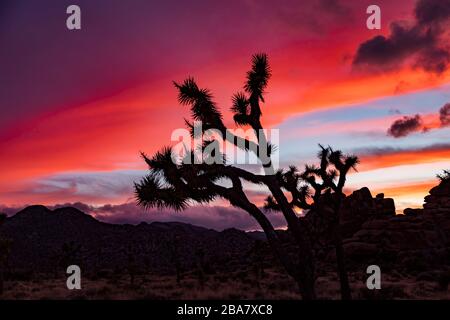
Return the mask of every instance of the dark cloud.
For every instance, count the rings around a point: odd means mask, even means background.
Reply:
[[[415,64],[415,66],[419,67],[423,69],[428,72],[433,73],[439,74],[445,71],[448,67],[450,60],[450,53],[445,49],[440,48],[436,48],[430,47],[432,48],[425,49],[422,53],[418,58]]]
[[[394,67],[398,60],[403,59],[412,53],[422,49],[433,45],[435,41],[434,35],[429,32],[424,32],[421,28],[417,27],[411,28],[400,23],[395,22],[390,25],[391,32],[389,37],[381,36],[377,36],[361,44],[354,59],[353,63],[357,65],[361,64],[378,65],[386,67]]]
[[[380,35],[373,38],[360,44],[353,61],[353,65],[359,67],[364,66],[377,69],[386,70],[394,69],[399,67],[406,63],[411,63],[411,66],[421,68],[431,73],[440,74],[448,68],[450,61],[449,47],[443,47],[442,44],[446,42],[445,27],[450,18],[450,0],[420,0],[415,7],[415,21],[410,24],[396,21],[391,23],[389,36],[385,37]]]
[[[411,148],[402,148],[386,147],[368,148],[364,148],[356,149],[352,150],[352,153],[357,154],[361,157],[368,156],[374,156],[385,155],[396,154],[404,152],[417,152],[415,153],[434,151],[450,150],[450,143],[438,143],[440,144],[435,144],[423,147],[415,148],[417,147]]]
[[[161,210],[153,209],[145,210],[138,206],[132,202],[116,205],[108,204],[97,207],[80,202],[72,203],[59,204],[52,206],[46,206],[52,210],[64,207],[74,207],[90,215],[103,222],[118,224],[137,224],[143,222],[151,223],[156,221],[163,222],[176,221],[196,225],[221,231],[228,228],[237,228],[243,230],[259,230],[260,228],[254,219],[246,212],[237,208],[220,206],[193,206],[181,212],[176,212],[169,210]],[[268,217],[276,228],[282,228],[286,226],[281,215],[276,213],[271,213]],[[27,206],[11,207],[0,205],[0,212],[6,213],[9,217],[26,207]]]
[[[406,116],[393,122],[387,132],[388,135],[397,138],[408,136],[410,134],[416,132],[427,132],[431,130],[440,129],[434,125],[427,127],[424,123],[422,117],[418,114],[412,116]],[[438,114],[432,115],[439,118],[441,128],[446,127],[450,125],[450,103],[447,103],[439,109]]]
[[[404,137],[412,133],[424,130],[423,129],[423,122],[421,117],[418,113],[414,116],[405,116],[402,118],[395,121],[388,130],[387,134],[395,138]]]
[[[441,124],[441,126],[449,126],[450,124],[450,103],[446,103],[439,111],[439,117]]]
[[[431,24],[435,24],[447,20],[450,16],[450,0],[421,0],[417,2],[415,9],[415,16],[419,25],[427,26]]]

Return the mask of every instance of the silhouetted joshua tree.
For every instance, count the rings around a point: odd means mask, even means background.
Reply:
[[[300,222],[282,189],[277,179],[271,158],[273,149],[262,129],[261,118],[261,105],[264,101],[265,89],[271,74],[266,54],[258,54],[253,56],[251,69],[248,73],[243,92],[235,94],[232,99],[233,105],[231,109],[234,114],[234,120],[237,125],[251,127],[258,138],[254,141],[231,133],[224,124],[221,113],[216,106],[209,90],[199,88],[193,78],[188,78],[182,84],[174,83],[179,92],[178,100],[181,104],[190,106],[193,120],[201,121],[203,133],[210,129],[218,131],[224,139],[238,148],[247,152],[252,152],[259,158],[265,174],[258,174],[227,164],[224,156],[217,151],[218,140],[209,137],[200,147],[203,152],[203,161],[197,161],[196,152],[189,148],[181,158],[174,162],[172,148],[166,147],[152,157],[142,156],[150,169],[150,173],[135,185],[136,196],[140,205],[144,207],[167,207],[182,211],[193,202],[208,203],[217,198],[226,199],[231,205],[243,209],[255,219],[264,231],[273,250],[290,276],[294,278],[298,284],[303,299],[315,299],[315,270],[311,244],[304,225]],[[297,259],[292,259],[286,252],[273,226],[261,209],[250,201],[243,187],[243,181],[266,186],[279,206],[298,249],[296,253]],[[195,137],[197,124],[185,120],[187,126],[191,131],[191,135]],[[221,182],[227,180],[229,185]]]
[[[344,155],[341,151],[319,145],[321,149],[318,154],[320,162],[319,166],[311,165],[306,165],[303,173],[300,173],[296,167],[292,166],[287,171],[279,170],[276,175],[280,185],[292,195],[290,206],[308,210],[313,216],[308,219],[313,230],[310,232],[316,232],[319,230],[327,235],[331,235],[333,243],[335,247],[338,271],[342,298],[347,300],[351,299],[351,292],[347,273],[340,229],[341,207],[342,201],[345,197],[343,190],[348,172],[352,169],[356,170],[356,166],[359,161],[357,157],[352,155]],[[279,206],[275,199],[269,196],[267,199],[265,207],[268,209],[279,210]]]

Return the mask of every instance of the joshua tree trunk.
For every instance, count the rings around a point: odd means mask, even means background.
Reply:
[[[289,230],[293,235],[296,240],[298,248],[298,252],[299,266],[297,267],[297,271],[294,277],[299,287],[300,292],[304,300],[316,300],[315,285],[315,267],[314,258],[312,253],[312,249],[309,240],[306,236],[306,232],[301,226],[299,222],[297,222],[297,228],[294,229],[289,226]]]
[[[311,251],[305,250],[304,246],[300,246],[301,243],[297,243],[300,248],[299,255],[299,264],[294,264],[290,259],[272,225],[265,215],[262,213],[258,207],[246,200],[240,198],[234,200],[239,202],[240,207],[244,209],[255,218],[263,230],[267,238],[269,244],[275,254],[287,272],[296,282],[303,300],[312,300],[316,299],[315,286],[314,266]],[[294,225],[296,225],[300,230],[300,225],[297,220]],[[293,234],[295,239],[297,237]],[[306,240],[305,243],[309,243]]]
[[[279,185],[275,177],[275,171],[271,161],[270,157],[264,157],[264,154],[259,153],[258,156],[262,162],[267,179],[267,186],[278,203],[287,223],[289,232],[291,233],[296,242],[298,249],[299,264],[298,269],[294,277],[299,285],[300,291],[303,299],[308,300],[316,299],[315,288],[315,264],[312,247],[307,232],[296,215]],[[258,113],[252,125],[259,142],[259,146],[268,146],[268,142],[259,118],[262,114]],[[260,110],[259,101],[258,97],[250,97],[250,104],[254,110]]]
[[[336,256],[337,266],[340,285],[341,296],[342,300],[352,300],[347,270],[345,263],[345,256],[343,246],[342,236],[340,228],[340,216],[341,198],[341,194],[336,201],[335,212],[335,223],[333,233],[334,241]]]
[[[299,264],[296,280],[299,284],[301,294],[304,300],[312,300],[316,299],[315,288],[315,263],[311,243],[307,231],[303,226],[301,222],[290,206],[285,196],[279,187],[274,185],[276,182],[269,184],[269,188],[275,198],[280,206],[282,212],[287,222],[289,231],[293,236],[298,247]]]
[[[335,231],[335,247],[337,263],[339,279],[340,283],[341,296],[342,300],[352,300],[347,270],[345,264],[345,257],[343,248],[342,239],[338,231]]]

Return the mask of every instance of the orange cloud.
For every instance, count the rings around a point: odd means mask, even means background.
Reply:
[[[430,189],[437,185],[437,179],[431,180],[413,184],[393,186],[384,188],[379,190],[375,189],[373,190],[373,194],[384,193],[385,197],[391,198],[395,198],[396,209],[397,213],[402,213],[405,208],[421,208],[423,204],[423,199],[428,193]]]
[[[302,100],[302,104],[305,109],[331,105],[335,106],[353,104],[359,102],[393,95],[401,93],[412,92],[429,88],[435,87],[450,81],[450,72],[446,72],[445,74],[438,77],[430,75],[424,71],[405,69],[400,72],[358,76],[353,77],[332,83],[326,83],[315,87],[305,93]],[[407,83],[402,79],[408,79]]]
[[[387,167],[392,167],[401,165],[431,163],[435,162],[450,161],[450,145],[442,145],[438,146],[414,150],[403,150],[397,151],[387,150],[384,155],[382,151],[369,155],[361,155],[359,169],[362,171]]]
[[[394,186],[392,187],[387,187],[379,190],[375,189],[374,190],[375,193],[381,192],[385,194],[385,196],[395,198],[405,196],[405,195],[410,196],[415,196],[417,195],[423,198],[427,195],[429,190],[438,184],[437,179],[428,181],[414,184]]]

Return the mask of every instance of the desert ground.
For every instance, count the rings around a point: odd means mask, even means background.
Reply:
[[[176,279],[173,275],[140,275],[136,276],[132,285],[129,275],[107,275],[82,279],[82,290],[67,290],[65,277],[46,279],[36,276],[32,279],[13,281],[6,281],[3,299],[25,300],[30,299],[76,299],[91,300],[102,299],[125,300],[131,299],[170,300],[184,299],[188,300],[205,299],[227,299],[231,300],[250,299],[277,299],[281,300],[300,299],[294,282],[288,277],[278,270],[272,269],[266,269],[260,279],[253,270],[246,270],[223,274],[206,275],[203,284],[195,273],[184,274],[182,279],[178,285]],[[365,283],[367,275],[363,273],[351,273],[350,277],[353,294],[355,299],[421,299],[445,300],[450,299],[450,294],[448,290],[448,282],[443,284],[439,277],[433,279],[433,273],[421,273],[416,277],[406,276],[398,273],[391,275],[387,275],[382,278],[382,288],[378,290],[368,290]],[[323,274],[317,278],[317,289],[319,298],[327,300],[340,298],[339,293],[339,284],[334,274]]]

